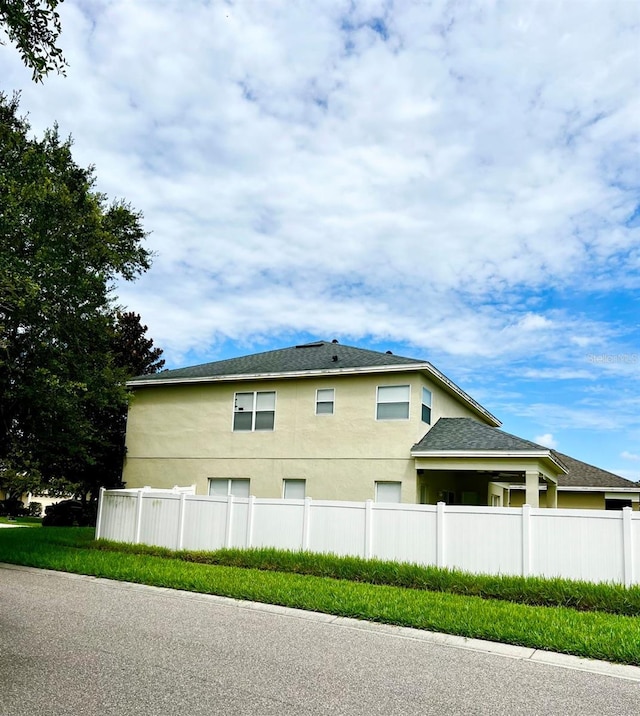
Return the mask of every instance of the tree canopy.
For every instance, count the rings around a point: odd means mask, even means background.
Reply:
[[[63,74],[66,63],[60,48],[55,45],[61,30],[60,18],[56,8],[64,0],[0,0],[0,25],[5,31],[9,39],[17,48],[25,65],[32,70],[33,81],[42,81],[43,77],[53,70]]]
[[[113,455],[113,439],[122,433],[127,401],[125,379],[138,372],[153,371],[162,366],[159,348],[154,350],[137,315],[119,312],[113,301],[115,280],[132,280],[150,267],[150,252],[143,246],[145,237],[140,215],[123,201],[109,201],[96,190],[93,168],[83,169],[73,161],[70,140],[61,141],[56,127],[45,132],[43,139],[30,139],[28,122],[18,116],[18,98],[0,95],[0,474],[37,476],[46,486],[80,486],[107,478],[104,472],[106,455]],[[106,471],[111,482],[118,479],[121,464]],[[127,343],[138,342],[138,354]]]

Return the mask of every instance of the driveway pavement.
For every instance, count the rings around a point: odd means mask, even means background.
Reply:
[[[114,715],[135,716],[274,714],[458,715],[629,715],[638,712],[640,697],[640,668],[614,667],[568,658],[565,666],[540,662],[531,651],[503,647],[506,655],[484,651],[486,644],[287,609],[0,564],[0,716]]]

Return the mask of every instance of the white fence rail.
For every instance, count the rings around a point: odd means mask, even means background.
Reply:
[[[395,504],[272,499],[199,496],[176,491],[142,490],[101,490],[95,538],[162,546],[172,549],[211,550],[227,547],[269,547],[356,556],[447,567],[476,573],[569,578],[594,582],[616,582],[629,586],[640,582],[640,514],[628,508],[618,511],[512,508]]]

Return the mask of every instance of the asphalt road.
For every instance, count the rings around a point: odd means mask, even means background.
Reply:
[[[389,716],[395,714],[534,715],[631,715],[640,711],[640,682],[439,644],[412,637],[412,632],[303,613],[275,613],[220,599],[36,570],[0,567],[0,716],[180,715],[360,714]]]

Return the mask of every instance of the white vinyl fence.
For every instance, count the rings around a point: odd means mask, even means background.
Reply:
[[[640,582],[640,513],[627,508],[617,511],[515,508],[397,504],[320,501],[197,496],[183,491],[146,488],[138,490],[101,490],[95,538],[167,547],[171,549],[212,550],[227,547],[243,548],[268,547],[355,556],[446,567],[475,573],[531,576],[558,577],[595,582],[616,582],[629,586]]]

